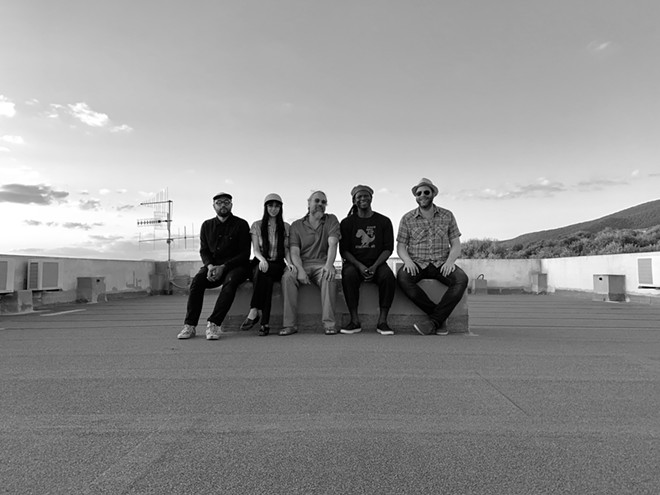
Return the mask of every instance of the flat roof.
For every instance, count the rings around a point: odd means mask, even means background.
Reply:
[[[256,337],[256,331],[225,333],[219,341],[205,341],[202,330],[194,340],[177,341],[187,298],[173,295],[82,305],[67,305],[27,315],[0,316],[0,478],[5,493],[380,493],[573,493],[588,494],[656,493],[660,484],[660,306],[601,302],[557,296],[509,295],[469,296],[471,335],[420,336],[401,328],[393,337],[380,336],[370,327],[355,335],[299,334],[287,337]],[[208,295],[202,318],[211,310],[215,294]]]

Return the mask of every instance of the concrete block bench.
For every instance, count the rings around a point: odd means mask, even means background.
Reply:
[[[14,314],[17,313],[28,313],[33,311],[33,305],[32,290],[18,290],[6,294],[0,295],[0,313]]]
[[[320,294],[319,289],[313,285],[304,285],[299,289],[298,320],[299,331],[322,333]],[[429,318],[397,287],[394,300],[389,315],[389,323],[396,333],[416,333],[412,324]],[[361,286],[359,312],[363,331],[375,331],[378,314],[378,287],[374,284],[364,282]],[[249,305],[252,294],[252,282],[244,282],[237,292],[235,301],[223,324],[223,331],[236,331],[249,311]],[[466,291],[462,299],[446,322],[446,327],[450,333],[469,333],[468,295]],[[280,330],[282,323],[282,295],[280,283],[274,285],[270,323],[272,331]],[[340,279],[337,280],[336,319],[338,327],[350,318],[345,302]],[[435,280],[424,280],[419,283],[433,301],[438,301],[447,290],[446,286]],[[201,318],[204,319],[210,310],[206,302]],[[206,292],[217,297],[217,292],[212,290]]]

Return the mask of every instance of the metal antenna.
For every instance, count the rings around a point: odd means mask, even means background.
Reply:
[[[156,238],[154,233],[154,239],[139,240],[140,243],[145,242],[167,241],[167,268],[168,286],[167,293],[172,294],[173,278],[171,260],[171,245],[174,240],[184,239],[184,244],[188,237],[184,228],[184,236],[172,237],[171,231],[172,217],[173,201],[168,198],[168,190],[164,189],[157,194],[152,200],[140,203],[141,206],[151,206],[155,209],[153,218],[141,219],[137,221],[137,226],[151,226],[155,229],[164,226],[167,230],[167,238]],[[194,238],[190,236],[193,240],[194,246]]]

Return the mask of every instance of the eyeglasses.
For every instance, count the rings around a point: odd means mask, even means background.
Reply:
[[[419,190],[416,192],[416,196],[418,197],[422,195],[428,196],[432,194],[432,191],[428,190]]]
[[[220,206],[224,205],[225,206],[232,204],[232,201],[228,199],[222,200],[221,201],[220,199],[215,201],[215,204]]]

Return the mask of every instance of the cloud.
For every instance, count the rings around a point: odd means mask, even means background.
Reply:
[[[121,240],[125,239],[124,238],[123,236],[115,235],[88,235],[91,240],[102,242],[115,242]]]
[[[103,127],[109,124],[110,118],[105,114],[91,110],[88,104],[81,102],[67,105],[69,111],[72,116],[81,122],[92,127]]]
[[[79,203],[79,208],[82,210],[96,210],[100,209],[101,203],[99,200],[94,199],[91,199],[87,200],[80,200]]]
[[[114,126],[110,128],[110,132],[115,133],[126,132],[126,133],[134,131],[133,130],[133,128],[125,124],[123,124],[118,126]]]
[[[98,191],[100,195],[106,195],[110,193],[110,190],[106,188],[103,188]]]
[[[47,118],[54,119],[59,119],[60,117],[60,112],[64,110],[64,106],[59,104],[50,104],[47,113],[45,114]]]
[[[95,227],[99,226],[103,226],[103,223],[93,223],[93,224],[77,222],[66,222],[61,224],[61,226],[67,229],[79,229],[87,231],[90,230]]]
[[[136,206],[134,205],[124,205],[116,207],[117,211],[128,211],[136,209]]]
[[[115,125],[107,114],[93,110],[87,103],[81,102],[63,105],[56,103],[49,104],[47,110],[44,115],[48,118],[53,119],[72,118],[90,127],[100,129],[107,129],[113,133],[125,133],[133,131],[133,128],[125,124]]]
[[[459,196],[472,199],[505,200],[533,197],[549,197],[561,192],[567,191],[567,187],[562,182],[551,181],[545,178],[541,177],[534,183],[521,185],[517,183],[506,188],[487,188],[476,191],[462,191]]]
[[[20,145],[25,144],[25,142],[21,136],[5,135],[0,138],[0,140],[5,142],[7,143]]]
[[[56,202],[62,202],[69,194],[68,192],[55,190],[48,186],[42,184],[38,185],[10,184],[0,186],[0,202],[16,203],[21,204],[28,204],[47,205]]]
[[[3,95],[0,94],[0,117],[4,116],[10,118],[15,116],[16,114],[15,104]]]
[[[0,152],[9,152],[12,151],[8,148],[3,146],[0,146]]]
[[[581,181],[576,184],[577,188],[582,191],[600,191],[606,188],[623,185],[627,185],[630,183],[628,181],[621,179],[605,179],[599,178],[585,181]]]
[[[600,41],[597,40],[590,42],[587,47],[587,48],[590,52],[595,53],[602,52],[611,48],[612,46],[612,42],[608,41]]]
[[[24,222],[23,223],[29,226],[39,226],[43,224],[43,222],[36,220],[24,220]]]

